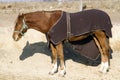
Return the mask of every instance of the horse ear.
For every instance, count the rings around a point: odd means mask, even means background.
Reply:
[[[20,16],[24,15],[24,13],[19,13],[19,17]]]
[[[23,14],[24,13],[19,13],[19,16]]]

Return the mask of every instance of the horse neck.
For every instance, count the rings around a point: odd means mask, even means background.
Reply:
[[[48,11],[46,12],[38,12],[30,13],[25,15],[25,19],[26,23],[29,27],[29,28],[37,30],[43,33],[47,33],[49,30],[53,25],[54,23],[55,25],[55,22],[59,19],[61,15],[61,11]]]

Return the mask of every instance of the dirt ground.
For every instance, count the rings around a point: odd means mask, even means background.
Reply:
[[[73,12],[79,11],[79,6],[78,2],[72,2],[60,4],[56,3],[35,3],[31,2],[33,3],[6,3],[8,4],[2,3],[0,5],[0,80],[119,80],[120,78],[120,51],[120,46],[119,48],[120,42],[120,38],[119,34],[120,34],[119,30],[120,25],[119,22],[120,16],[119,12],[120,8],[118,4],[113,7],[112,8],[113,4],[110,4],[107,2],[101,6],[96,4],[100,3],[95,1],[94,5],[91,5],[89,1],[89,3],[85,2],[87,4],[87,8],[98,8],[105,11],[110,15],[113,26],[112,33],[113,31],[113,38],[110,39],[110,44],[113,50],[113,59],[111,59],[111,63],[110,70],[108,73],[104,74],[99,73],[98,71],[99,65],[97,66],[90,66],[94,63],[84,59],[82,59],[82,57],[69,52],[65,46],[64,50],[65,56],[66,70],[67,74],[63,77],[59,77],[57,72],[56,74],[52,76],[48,74],[52,67],[51,62],[51,52],[47,47],[47,42],[44,34],[34,30],[29,30],[21,40],[17,42],[14,42],[12,38],[13,28],[14,30],[15,21],[19,12],[25,12],[23,13],[30,12],[40,10],[50,10],[61,9],[66,11]],[[117,0],[115,0],[114,3],[117,3]],[[105,5],[110,5],[106,7],[107,6]],[[103,2],[100,2],[102,4]]]

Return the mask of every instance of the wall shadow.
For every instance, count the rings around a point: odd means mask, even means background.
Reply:
[[[22,53],[19,58],[21,59],[19,60],[24,60],[32,56],[36,53],[38,53],[46,55],[51,57],[51,51],[49,47],[48,49],[47,43],[43,42],[33,43],[34,44],[29,44],[29,43],[28,41],[23,49]],[[80,55],[75,54],[75,52],[71,50],[71,49],[67,43],[65,43],[64,46],[64,51],[65,61],[70,59],[76,62],[81,63],[87,65],[93,66],[97,66],[100,62],[100,60],[96,61],[93,61],[86,58]]]

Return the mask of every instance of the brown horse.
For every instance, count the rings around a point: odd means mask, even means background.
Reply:
[[[60,10],[56,10],[54,11],[40,11],[28,13],[19,15],[17,19],[17,21],[14,29],[13,38],[16,41],[18,41],[24,34],[28,29],[34,29],[39,31],[45,34],[47,34],[49,41],[51,37],[48,33],[49,31],[53,26],[60,18],[62,14],[62,11]],[[106,73],[108,71],[109,67],[110,60],[109,59],[109,40],[104,30],[96,30],[80,35],[76,36],[72,36],[66,39],[69,41],[75,41],[82,40],[86,38],[91,34],[93,34],[90,36],[92,36],[95,41],[95,42],[98,47],[101,54],[101,64],[100,71],[104,73]],[[60,76],[64,76],[66,72],[64,60],[63,48],[63,44],[61,43],[65,40],[62,41],[56,45],[51,41],[48,42],[50,42],[50,46],[52,51],[52,55],[53,65],[52,70],[48,73],[52,75],[57,71],[58,68],[57,63],[57,56],[60,60]],[[97,15],[99,15],[98,13]]]

